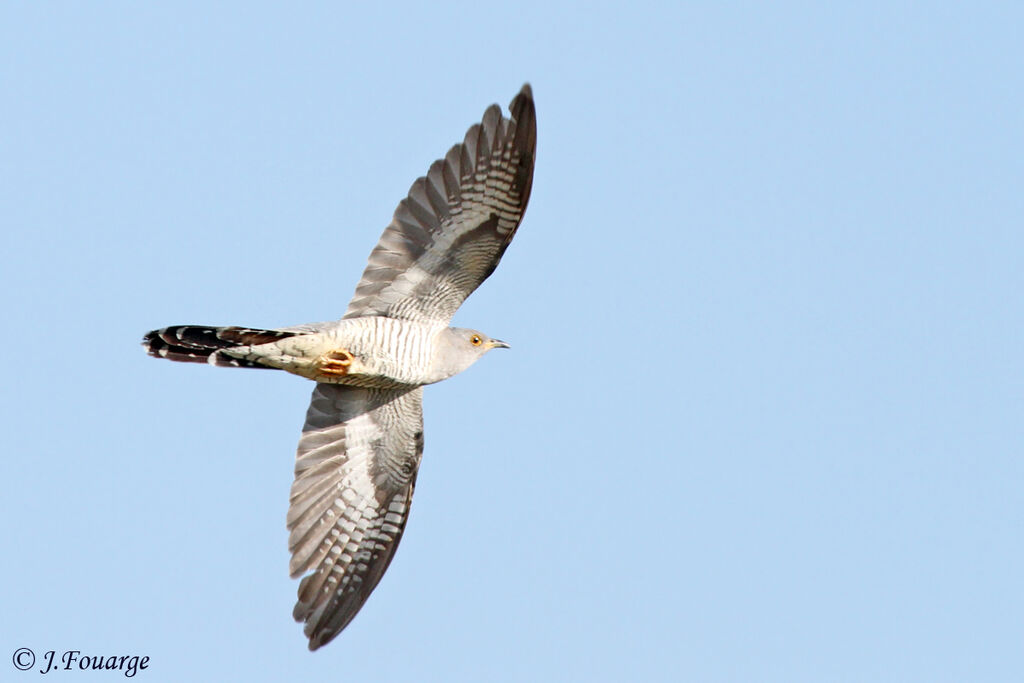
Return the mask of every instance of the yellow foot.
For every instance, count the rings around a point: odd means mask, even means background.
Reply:
[[[354,360],[354,356],[348,351],[344,349],[335,349],[323,355],[318,359],[319,371],[320,374],[332,376],[343,376],[347,374]]]

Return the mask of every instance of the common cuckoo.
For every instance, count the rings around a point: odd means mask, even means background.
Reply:
[[[457,308],[494,270],[518,228],[530,196],[536,143],[536,118],[531,89],[527,83],[511,102],[509,119],[495,103],[426,175],[416,180],[375,247],[342,320],[275,329],[179,325],[148,332],[143,341],[150,355],[175,361],[282,370],[316,381],[299,444],[287,518],[292,578],[302,576],[293,617],[302,623],[312,651],[326,644],[351,622],[391,562],[406,523],[423,449],[422,387],[462,372],[490,350],[509,346],[478,331],[448,326]]]

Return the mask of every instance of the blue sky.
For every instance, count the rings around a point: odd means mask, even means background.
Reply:
[[[1024,678],[1024,421],[1023,131],[1021,7],[1013,3],[776,3],[591,5],[426,3],[422,7],[267,3],[6,3],[0,11],[0,288],[6,364],[0,408],[3,562],[2,678],[15,648],[151,656],[139,680],[612,681],[1009,681]],[[534,193],[523,225],[500,267],[454,319],[513,344],[425,394],[426,451],[406,536],[388,573],[350,628],[313,655],[290,615],[297,584],[288,578],[285,517],[294,451],[312,385],[291,375],[159,363],[137,346],[145,330],[179,322],[281,326],[341,316],[375,240],[411,184],[496,100],[504,107],[525,80],[535,88],[539,135]]]

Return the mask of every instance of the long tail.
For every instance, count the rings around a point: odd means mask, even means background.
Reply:
[[[149,355],[174,361],[183,362],[206,363],[218,366],[261,368],[270,369],[255,361],[235,358],[218,352],[224,349],[263,344],[294,336],[299,333],[290,331],[253,329],[241,327],[215,327],[191,325],[176,325],[148,332],[143,339],[143,343]]]

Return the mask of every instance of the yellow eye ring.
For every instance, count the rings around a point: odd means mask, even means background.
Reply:
[[[471,336],[470,341],[473,346],[479,346],[482,344],[482,340],[479,335],[475,334]]]

